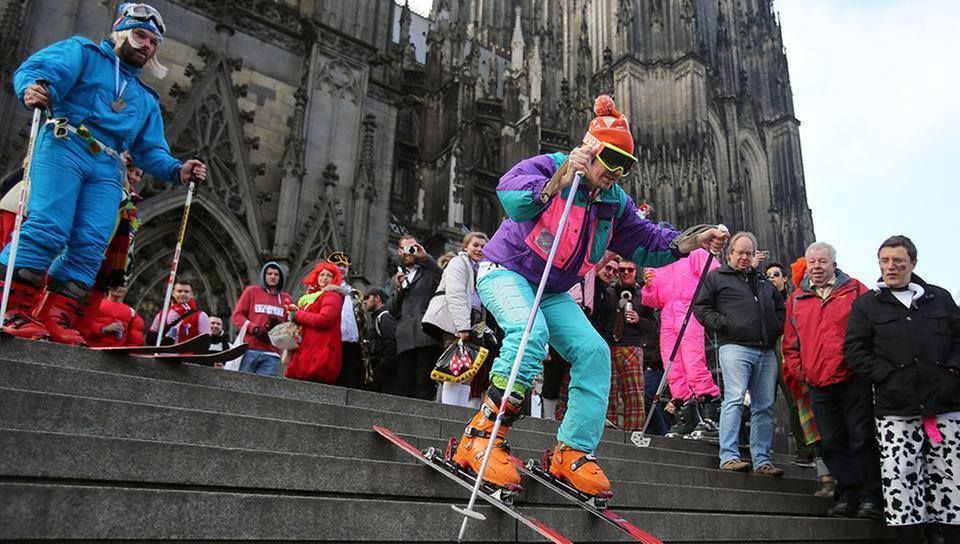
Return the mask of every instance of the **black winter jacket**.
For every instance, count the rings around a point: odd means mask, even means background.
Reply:
[[[366,334],[369,360],[376,376],[388,375],[397,364],[398,352],[397,354],[396,339],[397,323],[395,318],[384,308],[373,312],[367,324]]]
[[[744,274],[737,271],[727,263],[707,274],[701,290],[694,303],[694,315],[705,327],[717,333],[720,345],[730,344],[773,349],[778,338],[782,335],[785,321],[785,306],[783,298],[774,286],[753,267]]]
[[[875,383],[875,415],[918,416],[960,411],[960,310],[946,290],[926,283],[914,274],[911,281],[922,286],[926,292],[907,309],[888,289],[866,292],[854,302],[847,327],[844,349],[847,364],[856,372]]]

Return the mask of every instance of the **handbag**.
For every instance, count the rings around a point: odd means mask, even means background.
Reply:
[[[296,350],[299,346],[302,340],[302,334],[300,326],[292,322],[285,322],[275,326],[268,333],[271,344],[278,349],[283,350]]]
[[[459,340],[450,345],[438,359],[430,375],[431,379],[438,382],[449,382],[461,384],[470,381],[481,367],[489,354],[488,349]]]
[[[231,349],[243,343],[250,321],[246,320],[240,329],[234,341],[230,346]],[[229,361],[224,364],[224,369],[232,371],[238,371],[244,355],[241,356]]]

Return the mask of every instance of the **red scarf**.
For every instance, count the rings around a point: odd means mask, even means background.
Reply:
[[[200,312],[195,310],[197,310],[197,305],[195,300],[191,299],[188,303],[180,304],[172,300],[167,319],[168,325],[177,319],[173,314],[182,316],[189,311],[194,310],[190,315],[178,322],[176,337],[178,342],[182,342],[191,339],[199,334],[198,329]]]

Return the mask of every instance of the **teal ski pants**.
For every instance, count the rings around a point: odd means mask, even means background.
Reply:
[[[577,450],[593,453],[599,444],[604,426],[610,386],[611,370],[610,349],[588,320],[581,308],[567,292],[557,293],[544,293],[533,326],[520,366],[517,382],[527,387],[542,370],[542,361],[546,358],[548,342],[566,360],[572,363],[567,410],[557,434],[558,440]],[[477,289],[484,306],[491,312],[505,333],[500,353],[492,365],[491,376],[509,377],[535,297],[536,286],[517,273],[504,268],[498,268],[480,277]]]

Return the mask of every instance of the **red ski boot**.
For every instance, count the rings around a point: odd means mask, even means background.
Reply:
[[[77,287],[74,282],[70,282],[65,285],[58,282],[51,281],[35,311],[35,316],[46,328],[50,335],[50,339],[55,342],[69,345],[86,346],[86,341],[74,325],[75,320],[82,315],[82,306],[83,290]]]
[[[3,332],[19,338],[38,340],[47,338],[49,334],[45,327],[33,317],[34,307],[41,291],[42,274],[36,273],[22,269],[15,269],[10,288],[10,292],[6,314],[3,318]],[[5,283],[0,279],[0,293]],[[0,273],[6,273],[1,266]],[[32,279],[40,280],[35,283]]]
[[[472,470],[474,474],[479,473],[499,408],[503,392],[491,384],[480,410],[467,425],[454,454],[452,460],[462,468]],[[520,488],[521,477],[519,471],[510,461],[509,446],[505,440],[505,436],[511,425],[520,417],[519,413],[522,399],[514,395],[510,395],[505,413],[496,437],[494,446],[491,451],[490,458],[483,476],[484,481],[497,487],[514,490]]]
[[[569,484],[585,495],[605,499],[611,498],[613,494],[609,481],[598,464],[596,457],[581,451],[575,450],[560,442],[556,447],[549,461],[549,471],[551,475]]]

